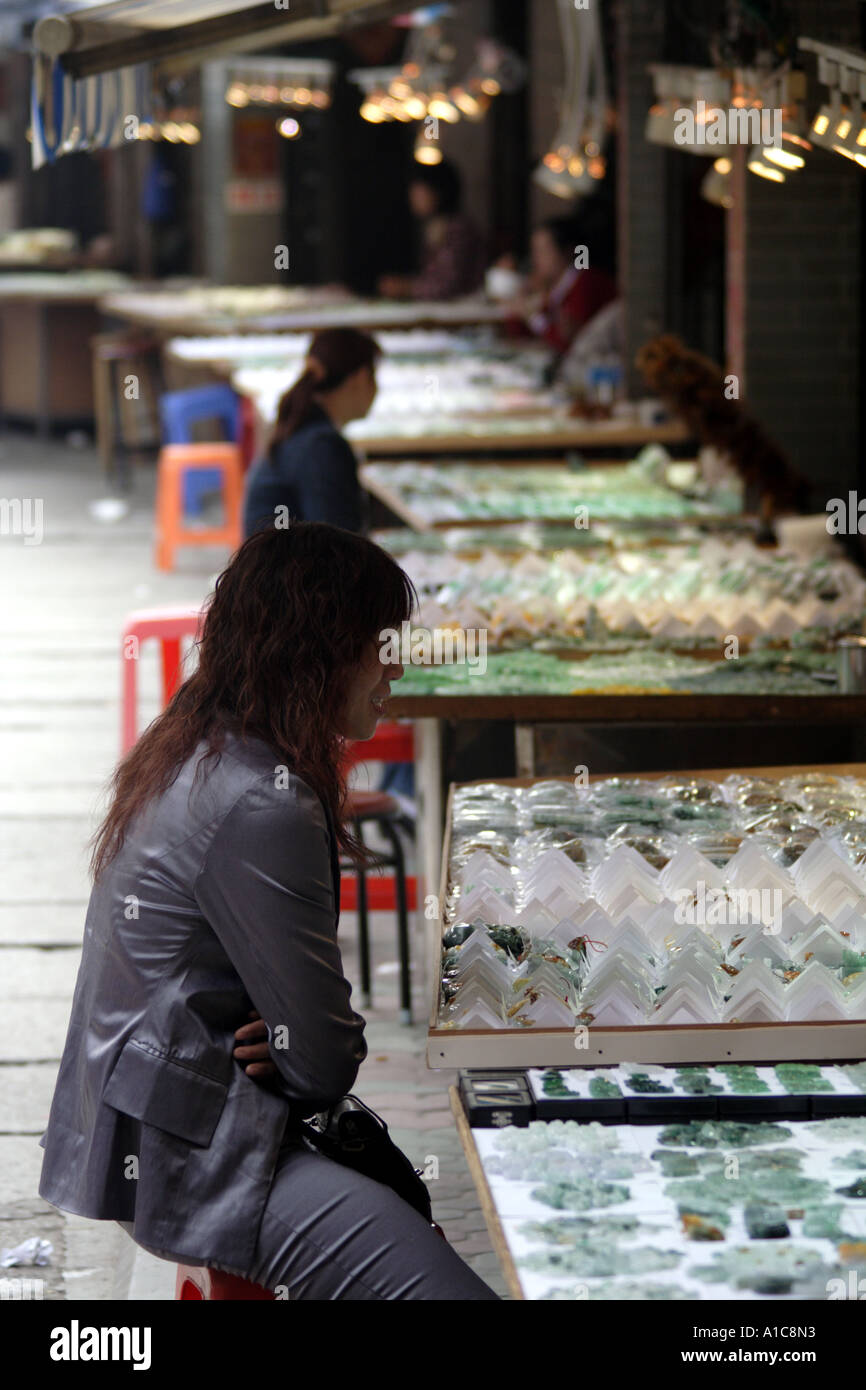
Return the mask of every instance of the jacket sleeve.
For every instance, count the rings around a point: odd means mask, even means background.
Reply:
[[[338,945],[328,826],[320,800],[303,782],[291,775],[285,788],[264,781],[244,792],[219,827],[194,885],[197,902],[233,964],[253,1004],[267,1025],[271,1055],[285,1093],[305,1116],[328,1107],[350,1091],[367,1050],[363,1035],[365,1021],[350,1008],[351,988],[344,975]]]

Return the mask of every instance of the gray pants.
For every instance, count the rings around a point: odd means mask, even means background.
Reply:
[[[292,1300],[430,1300],[481,1301],[499,1298],[424,1219],[391,1189],[345,1167],[297,1142],[283,1146],[262,1218],[254,1258],[249,1268],[229,1267],[208,1260],[199,1263],[248,1279]],[[149,1250],[158,1257],[189,1265],[196,1262],[163,1251]],[[132,1236],[131,1223],[119,1223]]]

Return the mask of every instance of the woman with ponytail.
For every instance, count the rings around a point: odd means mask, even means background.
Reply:
[[[371,336],[351,329],[327,329],[314,335],[302,375],[281,399],[265,458],[253,468],[248,478],[244,510],[245,536],[277,522],[284,527],[288,519],[323,522],[356,532],[364,531],[364,508],[355,455],[341,431],[349,421],[366,416],[376,396],[375,366],[382,352]]]

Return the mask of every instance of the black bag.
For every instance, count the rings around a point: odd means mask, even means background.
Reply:
[[[386,1122],[356,1097],[348,1095],[330,1109],[303,1126],[305,1136],[324,1155],[391,1188],[432,1225],[432,1210],[428,1188],[408,1158],[390,1139]]]

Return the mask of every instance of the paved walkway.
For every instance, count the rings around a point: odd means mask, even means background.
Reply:
[[[0,434],[0,498],[42,499],[44,536],[40,544],[26,544],[23,536],[0,533],[0,1036],[0,1248],[39,1234],[54,1243],[53,1264],[43,1271],[47,1299],[172,1298],[175,1267],[146,1255],[114,1226],[59,1214],[36,1194],[42,1153],[37,1141],[45,1125],[71,1002],[88,893],[86,844],[104,804],[103,790],[118,753],[119,631],[129,610],[164,603],[201,602],[226,557],[221,551],[181,551],[176,572],[161,575],[152,566],[152,469],[140,470],[130,515],[112,524],[95,520],[88,507],[106,491],[94,454],[57,443],[45,446],[22,434]],[[447,1088],[454,1074],[428,1071],[424,1059],[425,1024],[400,1028],[397,1017],[395,929],[391,916],[376,913],[373,932],[374,1007],[367,1011],[369,1052],[356,1091],[388,1121],[394,1138],[419,1167],[435,1156],[440,1176],[431,1185],[435,1216],[458,1251],[502,1296],[506,1294],[448,1109]],[[145,719],[157,713],[156,657],[143,657],[141,675]],[[350,980],[358,978],[354,916],[341,919],[344,961]],[[419,967],[414,976],[414,1017],[425,1019],[426,1001]],[[417,929],[413,939],[414,959],[424,960]]]

